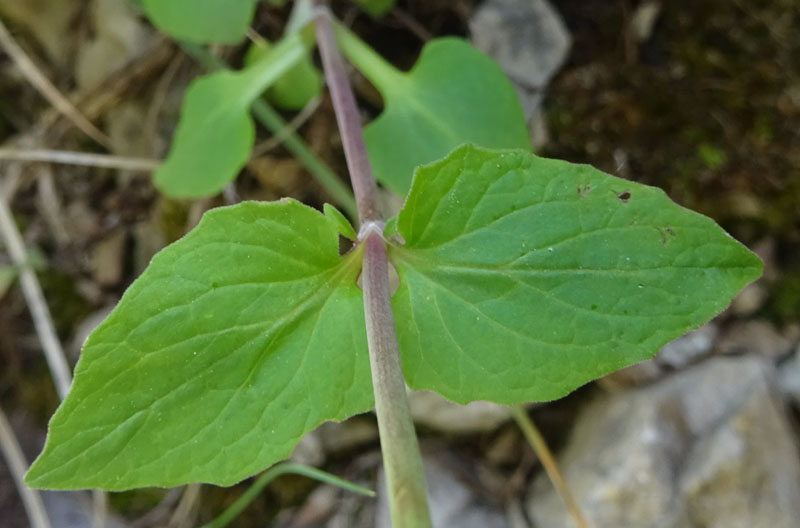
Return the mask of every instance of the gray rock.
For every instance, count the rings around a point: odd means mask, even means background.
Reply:
[[[776,373],[771,363],[759,358],[745,357],[737,358],[717,358],[663,380],[650,387],[601,397],[583,411],[560,460],[564,475],[594,528],[656,527],[661,528],[708,527],[790,528],[800,519],[800,463],[797,446],[779,396],[774,391]],[[537,528],[572,527],[572,521],[545,476],[541,475],[528,492],[527,509]]]
[[[93,528],[93,507],[90,493],[80,492],[62,492],[46,491],[41,494],[49,518],[53,527],[62,528]],[[125,528],[125,524],[109,511],[103,524],[104,528]]]
[[[763,320],[751,320],[732,327],[722,336],[717,344],[718,353],[730,355],[748,353],[775,360],[785,357],[792,351],[792,340],[778,331],[773,324]]]
[[[711,353],[716,338],[718,334],[718,329],[713,323],[709,323],[680,337],[662,347],[655,359],[658,364],[662,366],[677,370],[685,367],[696,362]]]
[[[475,12],[469,24],[473,43],[479,49],[494,59],[515,84],[530,128],[534,133],[541,127],[539,107],[546,87],[552,77],[563,64],[567,57],[571,42],[569,33],[557,12],[546,0],[487,0]]]
[[[779,369],[779,385],[782,391],[789,402],[800,407],[800,347],[798,347],[790,357],[780,364]]]
[[[409,396],[409,401],[412,417],[416,423],[441,432],[447,433],[460,434],[492,431],[500,425],[510,419],[510,412],[507,407],[490,402],[482,401],[477,401],[464,405],[454,403],[435,393],[428,391],[410,391]]]

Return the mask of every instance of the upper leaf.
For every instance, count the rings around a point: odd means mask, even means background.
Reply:
[[[323,84],[322,75],[314,65],[309,51],[302,58],[270,87],[267,93],[269,99],[279,107],[290,110],[299,110],[304,108],[312,99],[320,94]],[[262,58],[272,49],[272,45],[266,40],[262,40],[251,45],[245,57],[245,64],[250,65]]]
[[[370,15],[376,17],[384,16],[395,4],[395,0],[353,0],[358,4]]]
[[[148,16],[156,27],[173,37],[198,43],[222,43],[235,44],[245,38],[247,29],[252,21],[257,0],[143,0],[142,4]]]
[[[384,98],[385,108],[382,114],[365,128],[364,134],[369,156],[377,179],[399,194],[407,194],[415,167],[443,158],[460,144],[472,143],[489,148],[517,148],[530,149],[530,141],[523,111],[513,87],[497,64],[463,40],[455,38],[436,39],[425,45],[417,63],[409,73],[402,73],[386,63],[353,35],[337,26],[337,36],[349,58],[379,90]]]
[[[522,151],[493,152],[469,146],[454,151],[446,160],[418,169],[408,200],[399,215],[397,229],[407,243],[389,250],[400,277],[400,287],[393,299],[405,375],[411,388],[433,390],[456,402],[484,400],[506,403],[553,400],[596,378],[653,356],[663,344],[698,326],[725,308],[738,291],[761,274],[762,262],[708,218],[674,204],[661,190],[610,176],[587,166],[540,158]]]
[[[267,93],[270,100],[280,107],[291,110],[299,110],[304,108],[312,99],[320,94],[323,83],[321,74],[314,65],[311,56],[311,51],[309,48],[301,59],[271,86]],[[313,0],[296,0],[285,30],[285,36],[299,31],[308,26],[313,16]],[[267,39],[260,38],[249,48],[245,58],[245,64],[249,65],[265,56],[274,47]]]
[[[164,194],[176,197],[197,197],[215,194],[234,178],[247,161],[251,153],[254,141],[255,127],[249,112],[250,105],[263,91],[306,55],[307,50],[301,33],[295,33],[280,42],[265,56],[240,72],[219,72],[195,80],[186,93],[181,112],[181,118],[166,162],[155,172],[155,183]]]
[[[360,288],[356,284],[361,258],[359,251],[340,259],[338,252],[338,223],[295,201],[245,204],[210,211],[189,235],[159,253],[142,276],[130,287],[115,310],[88,339],[77,367],[73,388],[52,419],[45,449],[25,478],[30,486],[53,489],[96,488],[119,490],[142,486],[175,486],[194,481],[231,485],[288,456],[299,438],[325,420],[339,420],[370,409],[373,404]]]

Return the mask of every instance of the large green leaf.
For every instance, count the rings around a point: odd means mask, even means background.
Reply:
[[[240,72],[219,72],[201,78],[192,83],[185,96],[179,123],[167,160],[155,173],[156,186],[165,194],[175,197],[197,197],[215,194],[234,178],[247,161],[253,148],[255,128],[249,109],[254,100],[308,53],[302,34],[294,33],[279,43],[265,56]]]
[[[229,486],[288,456],[299,438],[325,420],[340,420],[373,406],[361,294],[355,282],[360,271],[360,251],[341,258],[338,252],[339,223],[295,201],[244,204],[210,211],[194,231],[157,255],[143,275],[130,287],[115,310],[88,339],[77,367],[73,388],[51,421],[46,447],[25,478],[30,486],[55,489],[96,488],[119,490],[142,486],[174,486],[197,481]]]
[[[393,299],[405,375],[412,388],[433,390],[455,401],[488,400],[505,403],[555,399],[598,377],[654,355],[662,345],[720,312],[738,291],[761,274],[761,261],[706,217],[675,205],[661,190],[610,176],[590,167],[540,158],[522,151],[493,152],[469,146],[454,151],[446,160],[419,169],[396,226],[406,245],[391,247],[391,256],[400,276],[400,287]]]
[[[175,38],[200,43],[207,43],[211,42],[235,44],[244,39],[253,17],[257,0],[143,0],[142,4],[148,16],[156,27]]]
[[[458,145],[472,143],[489,148],[517,148],[530,149],[530,141],[523,111],[514,89],[497,64],[463,40],[455,38],[436,39],[426,45],[414,67],[407,73],[396,70],[344,28],[337,26],[337,35],[346,54],[383,95],[385,106],[383,113],[365,128],[364,133],[370,159],[377,179],[399,194],[407,194],[415,167],[443,158]]]

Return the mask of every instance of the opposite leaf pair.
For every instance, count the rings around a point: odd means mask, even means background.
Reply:
[[[26,482],[35,487],[124,489],[141,486],[171,486],[197,481],[228,485],[247,477],[286,457],[301,436],[326,420],[340,420],[373,407],[361,292],[356,283],[361,267],[361,246],[340,257],[337,236],[353,232],[331,208],[326,215],[291,200],[271,203],[247,203],[211,211],[194,231],[157,255],[111,315],[89,338],[77,368],[74,388],[52,420],[46,448],[29,473]],[[762,262],[707,218],[675,205],[659,190],[609,176],[591,168],[539,158],[523,151],[488,151],[466,145],[438,163],[418,169],[405,205],[392,227],[406,242],[388,250],[401,280],[393,300],[405,376],[411,388],[433,390],[457,402],[485,399],[505,403],[555,399],[600,376],[653,355],[661,345],[717,314],[737,291],[760,274]]]

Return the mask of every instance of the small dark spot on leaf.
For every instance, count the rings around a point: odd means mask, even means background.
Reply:
[[[676,235],[674,231],[669,227],[665,227],[665,230],[670,236],[675,237]]]
[[[219,284],[217,282],[213,282],[212,284],[212,288],[215,289],[219,287]]]
[[[598,306],[597,308],[597,305],[593,304],[592,306],[591,304],[591,310],[597,310]]]
[[[631,192],[627,190],[617,195],[618,199],[620,199],[623,203],[627,203],[631,198]]]
[[[579,196],[586,196],[591,190],[591,186],[588,184],[582,184],[584,185],[579,185],[577,188],[577,192]]]
[[[662,245],[666,245],[667,243],[667,236],[664,231],[660,228],[658,227],[654,227],[654,229],[658,232],[661,239]]]

